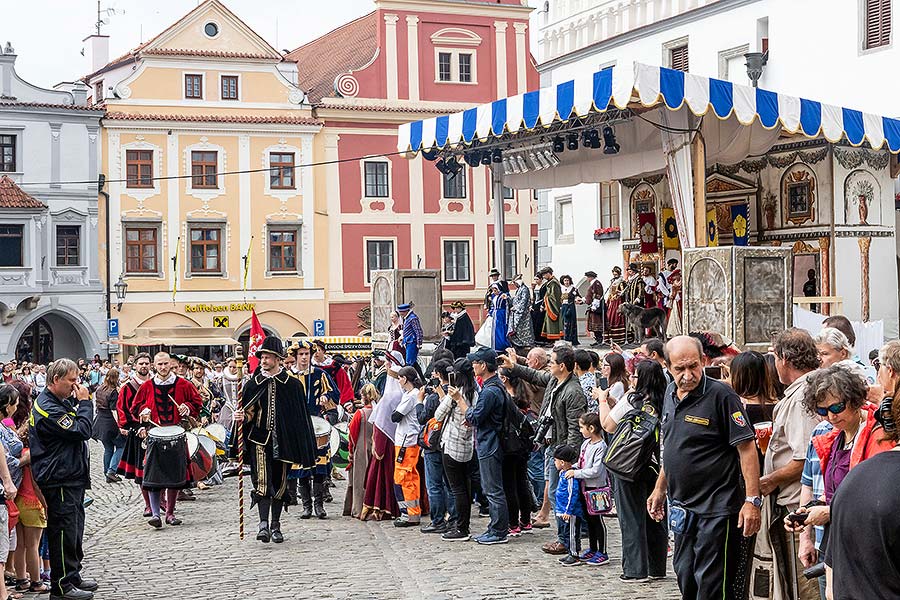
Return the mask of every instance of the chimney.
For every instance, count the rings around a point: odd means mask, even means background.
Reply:
[[[103,67],[109,62],[109,36],[103,35],[93,34],[84,39],[85,46],[84,51],[88,61],[91,74]]]
[[[73,96],[73,104],[76,106],[87,106],[87,97],[90,90],[85,84],[79,81],[74,82],[61,82],[55,85],[52,89],[68,92]]]
[[[14,72],[14,66],[16,58],[15,51],[10,42],[6,42],[5,48],[0,44],[0,97],[12,97],[12,80]]]

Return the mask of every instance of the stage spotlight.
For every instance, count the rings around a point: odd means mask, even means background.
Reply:
[[[603,128],[604,148],[604,154],[617,154],[620,150],[620,145],[617,143],[615,134],[612,128],[608,126]]]
[[[591,130],[590,135],[590,147],[593,149],[598,149],[602,147],[600,136],[597,130]]]
[[[449,174],[454,175],[458,173],[462,168],[457,159],[456,156],[452,156],[446,160],[445,165],[447,169]]]
[[[474,168],[478,166],[481,161],[481,157],[479,152],[471,152],[464,155],[464,159],[465,163]]]
[[[446,175],[450,173],[449,169],[448,169],[444,159],[438,159],[435,163],[435,168],[444,175]]]
[[[485,166],[489,166],[492,162],[491,157],[492,155],[490,150],[486,150],[481,153],[480,158],[480,164]]]
[[[578,149],[578,137],[577,133],[573,132],[568,134],[567,139],[567,150],[573,151]]]
[[[557,153],[561,153],[565,150],[565,146],[563,138],[558,135],[553,138],[553,151]]]
[[[544,158],[551,167],[555,167],[560,164],[560,160],[555,153],[550,151],[549,149],[544,149],[543,154]]]
[[[500,163],[503,162],[503,158],[501,149],[499,148],[495,148],[492,153],[492,162],[496,163]]]
[[[524,173],[530,170],[523,156],[518,154],[515,158],[516,161],[521,173]]]

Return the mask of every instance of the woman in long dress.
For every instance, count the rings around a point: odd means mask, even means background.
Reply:
[[[500,353],[504,352],[511,345],[507,336],[508,326],[507,320],[509,301],[509,296],[503,290],[498,281],[491,284],[491,307],[489,313],[493,320],[493,330],[492,343],[493,349]]]
[[[363,506],[359,516],[361,520],[382,520],[400,517],[400,512],[394,492],[394,436],[397,426],[390,418],[402,398],[403,393],[397,378],[397,374],[404,361],[399,352],[393,351],[386,355],[389,364],[384,393],[367,420],[373,426],[372,441],[372,456],[367,470]]]
[[[344,516],[359,518],[363,511],[368,470],[373,451],[373,443],[374,427],[370,420],[374,404],[379,396],[374,384],[365,384],[360,393],[364,406],[355,412],[349,424],[348,430],[350,463],[348,467],[348,478],[349,483],[345,499]]]
[[[509,318],[508,335],[510,343],[517,348],[533,347],[535,343],[531,309],[532,305],[530,289],[524,283],[520,274],[512,283],[514,290],[512,301],[511,312]]]
[[[563,275],[560,280],[562,296],[561,305],[561,316],[563,323],[564,339],[574,346],[578,346],[576,299],[580,298],[581,296],[570,275]]]
[[[606,314],[607,322],[607,330],[606,335],[608,344],[614,342],[620,344],[625,343],[625,325],[624,316],[619,312],[619,308],[622,303],[621,295],[624,289],[625,282],[622,276],[622,269],[616,265],[612,270],[613,276],[607,289],[607,296],[606,300],[607,310]]]

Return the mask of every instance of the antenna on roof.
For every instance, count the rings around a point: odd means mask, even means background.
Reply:
[[[115,7],[108,7],[105,9],[101,9],[101,0],[97,0],[97,20],[95,24],[96,31],[96,35],[101,35],[101,27],[110,23],[108,16],[109,17],[116,15],[126,14],[124,10],[113,8]],[[104,12],[107,18],[103,18]]]

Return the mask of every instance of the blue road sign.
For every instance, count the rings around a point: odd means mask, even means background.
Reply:
[[[107,332],[108,338],[119,338],[119,318],[110,318],[107,322]]]
[[[316,319],[313,323],[314,328],[313,335],[316,336],[325,336],[325,320],[321,319]]]

